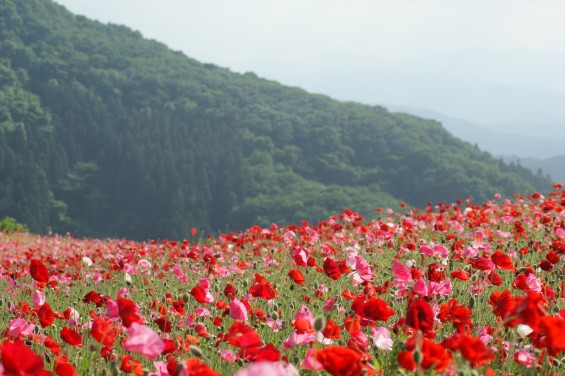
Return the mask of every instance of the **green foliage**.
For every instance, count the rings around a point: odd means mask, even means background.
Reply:
[[[18,223],[16,219],[12,217],[5,217],[0,220],[0,232],[10,233],[19,232],[29,232],[29,231],[28,227],[23,224],[19,223]]]
[[[347,207],[370,216],[376,207],[396,206],[400,200],[415,206],[424,206],[427,201],[452,201],[469,197],[482,202],[498,192],[504,195],[550,189],[550,181],[519,166],[509,166],[448,134],[438,123],[402,114],[392,114],[382,107],[340,102],[248,74],[241,75],[213,65],[200,63],[122,26],[106,25],[70,13],[49,0],[5,0],[0,5],[0,211],[22,219],[34,231],[69,231],[79,235],[139,238],[186,238],[190,226],[209,231],[244,228],[258,223],[295,221],[300,219],[321,220]]]

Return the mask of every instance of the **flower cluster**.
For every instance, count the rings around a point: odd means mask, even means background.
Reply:
[[[333,375],[395,375],[401,372],[425,372],[450,375],[476,370],[489,376],[533,373],[557,375],[562,371],[565,348],[565,192],[560,184],[549,194],[503,199],[498,196],[478,206],[470,200],[399,212],[377,209],[378,219],[366,220],[350,210],[316,224],[255,226],[241,232],[198,239],[193,228],[191,241],[152,241],[144,243],[125,240],[101,240],[0,232],[0,333],[0,375],[66,375],[130,373],[136,375],[293,375],[324,372]]]

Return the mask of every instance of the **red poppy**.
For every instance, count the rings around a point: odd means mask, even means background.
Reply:
[[[190,292],[190,294],[200,303],[208,303],[208,301],[206,297],[207,293],[205,289],[199,285],[196,285]]]
[[[115,340],[115,330],[113,326],[111,321],[103,318],[94,318],[92,326],[90,332],[91,336],[97,341],[102,344],[107,348],[112,348],[114,344]]]
[[[356,376],[361,374],[362,370],[362,366],[361,362],[362,358],[361,354],[349,348],[338,346],[331,346],[315,352],[316,360],[322,364],[324,370],[334,376]]]
[[[268,343],[268,344],[262,347],[252,347],[240,350],[240,357],[248,361],[256,362],[263,361],[275,362],[280,360],[281,356],[280,352],[272,343]]]
[[[79,374],[78,373],[74,366],[68,362],[68,360],[66,356],[58,356],[60,357],[56,358],[54,363],[55,365],[54,369],[56,374],[59,376],[76,376]]]
[[[223,292],[226,297],[231,300],[234,300],[236,290],[229,282],[225,287]]]
[[[39,309],[37,313],[38,315],[39,320],[42,327],[43,328],[47,327],[53,324],[55,319],[55,315],[48,303],[44,303]]]
[[[469,308],[463,305],[459,305],[457,299],[452,298],[446,303],[440,304],[440,311],[438,317],[441,322],[451,321],[454,327],[458,332],[463,333],[468,333],[474,326],[471,320],[471,318],[473,311]]]
[[[30,274],[33,279],[39,282],[44,282],[44,283],[48,282],[49,277],[49,273],[47,267],[40,261],[36,259],[31,259],[30,264]]]
[[[386,302],[379,298],[371,298],[363,304],[362,309],[362,316],[368,319],[375,321],[388,321],[389,318],[395,314],[394,310],[388,306]]]
[[[420,365],[423,369],[428,370],[432,369],[436,371],[441,371],[446,369],[451,363],[451,355],[442,345],[438,344],[427,338],[423,338],[420,347],[419,345],[420,357]],[[410,371],[416,371],[419,365],[416,363],[414,354],[416,350],[416,340],[412,338],[405,342],[405,345],[408,351],[402,351],[398,353],[397,360],[400,366]]]
[[[61,338],[62,339],[69,344],[75,347],[80,348],[82,345],[82,335],[74,330],[66,327],[62,327],[60,334]]]
[[[455,271],[450,273],[450,276],[455,279],[457,279],[463,281],[467,281],[469,280],[469,276],[467,272],[461,269]]]
[[[547,316],[542,319],[539,326],[540,329],[534,341],[534,345],[539,348],[545,347],[551,356],[556,356],[565,350],[565,336],[562,334],[565,333],[565,320],[561,318],[551,316]]]
[[[194,358],[184,360],[184,371],[186,371],[186,374],[193,376],[221,376],[206,364],[201,362],[200,359]],[[176,373],[176,366],[175,371]],[[172,373],[170,374],[176,374]]]
[[[335,280],[339,279],[342,273],[341,272],[339,265],[333,260],[329,258],[326,258],[323,263],[323,267],[324,273],[332,279]]]
[[[506,254],[504,254],[500,251],[498,250],[492,254],[491,259],[492,261],[499,269],[514,270],[514,265],[511,260],[509,256]]]
[[[332,319],[328,319],[325,327],[323,331],[322,332],[325,338],[332,339],[338,339],[342,338],[341,333],[340,335],[341,330],[340,326],[337,325]]]
[[[541,294],[533,292],[530,292],[525,299],[517,303],[509,313],[505,321],[505,326],[513,327],[519,324],[525,324],[531,327],[536,332],[539,328],[539,324],[543,317],[547,316],[547,313],[544,308],[547,304],[545,297]]]
[[[303,285],[305,283],[305,279],[304,276],[301,271],[297,269],[294,269],[289,271],[288,275],[295,283],[299,285]]]
[[[167,317],[163,316],[160,317],[154,320],[154,321],[162,332],[167,333],[171,332],[172,328],[172,323]]]
[[[101,307],[105,304],[104,303],[103,295],[100,294],[92,290],[85,295],[82,300],[85,303],[94,303],[97,307]]]
[[[62,349],[61,350],[61,345],[57,342],[51,337],[50,336],[46,336],[43,340],[43,345],[50,350],[53,354],[58,355],[61,353]]]
[[[493,308],[493,313],[500,318],[505,319],[509,314],[516,304],[516,300],[511,294],[508,290],[501,291],[496,291],[492,293],[489,299],[489,303]]]
[[[232,345],[236,347],[242,348],[257,347],[262,345],[262,341],[260,336],[256,333],[254,329],[246,325],[239,321],[235,321],[229,329],[226,340]]]
[[[470,362],[472,367],[476,368],[492,362],[495,358],[495,352],[487,346],[478,338],[467,335],[458,334],[454,334],[443,341],[442,345],[450,349],[459,351],[464,358]]]
[[[18,341],[15,342],[5,341],[0,345],[1,362],[5,375],[18,375],[27,376],[40,375],[45,372],[43,358],[35,353],[23,343]]]
[[[267,300],[271,300],[278,296],[278,292],[272,286],[261,274],[255,273],[256,284],[252,285],[249,290],[252,296],[256,297],[260,297]]]
[[[434,323],[434,314],[429,303],[423,299],[417,298],[411,301],[408,306],[406,314],[406,324],[413,328],[417,330],[421,330],[425,335],[433,335]]]
[[[142,324],[141,316],[140,318],[139,313],[139,307],[132,301],[128,299],[119,297],[116,301],[118,305],[119,315],[123,322],[123,324],[126,328],[130,327],[132,323],[136,322],[137,323]]]

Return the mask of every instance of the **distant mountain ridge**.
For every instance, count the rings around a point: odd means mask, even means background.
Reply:
[[[438,112],[429,110],[419,109],[403,106],[387,106],[393,111],[403,112],[424,118],[439,121],[449,132],[455,136],[473,144],[477,144],[481,150],[484,150],[496,156],[515,155],[521,158],[529,158],[544,159],[564,153],[565,137],[565,129],[561,138],[558,134],[551,136],[545,136],[541,135],[535,136],[520,133],[520,129],[517,129],[515,133],[504,133],[493,129],[487,125],[481,125],[468,121],[447,116]],[[537,129],[535,124],[530,124],[533,130]],[[522,123],[521,127],[526,126]]]
[[[141,34],[122,26],[101,24],[73,14],[50,0],[3,0],[0,7],[0,216],[11,215],[35,231],[70,231],[78,235],[141,238],[184,238],[192,226],[207,231],[247,228],[252,224],[291,223],[321,220],[348,207],[366,216],[374,214],[374,207],[397,206],[400,201],[423,207],[429,202],[451,202],[469,197],[482,202],[496,193],[507,195],[550,189],[550,181],[519,166],[508,165],[450,135],[438,122],[387,111],[384,107],[342,102],[260,78],[253,73],[237,74],[211,64],[203,64],[157,42],[144,39]]]

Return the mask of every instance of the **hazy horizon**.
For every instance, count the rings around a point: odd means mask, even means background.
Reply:
[[[403,106],[429,110],[482,125],[499,132],[565,138],[565,1],[488,2],[408,1],[267,1],[123,1],[55,0],[71,11],[100,21],[122,24],[140,31],[145,37],[157,40],[202,62],[211,63],[239,72],[253,71],[262,77],[340,99],[372,104]]]

